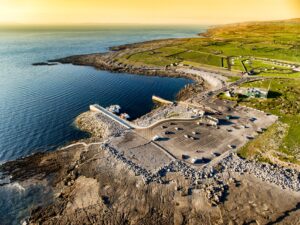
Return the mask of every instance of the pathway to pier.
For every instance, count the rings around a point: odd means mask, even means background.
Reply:
[[[174,118],[162,119],[146,127],[139,126],[129,121],[127,121],[114,114],[110,112],[106,109],[96,104],[90,106],[90,110],[95,112],[99,112],[103,114],[111,119],[115,121],[124,127],[128,129],[150,129],[159,125],[160,124],[168,122],[190,122],[197,121],[202,117],[188,118]]]

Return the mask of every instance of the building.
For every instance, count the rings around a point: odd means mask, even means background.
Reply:
[[[267,98],[268,94],[268,91],[263,89],[255,88],[248,88],[245,94],[245,95],[249,97],[262,98]]]
[[[248,97],[259,98],[267,98],[268,94],[268,90],[267,89],[255,88],[247,88],[239,87],[239,88],[235,90],[235,93],[243,95]]]

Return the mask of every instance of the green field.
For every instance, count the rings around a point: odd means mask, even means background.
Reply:
[[[181,53],[176,55],[172,57],[174,60],[185,61],[189,61],[204,64],[213,66],[222,67],[222,57],[215,55],[207,53],[195,51],[186,51],[188,52]]]
[[[300,79],[273,79],[271,80],[258,81],[245,84],[244,87],[268,88],[270,84],[270,90],[268,99],[245,98],[239,99],[239,104],[245,105],[265,111],[273,114],[279,116],[279,122],[274,125],[264,134],[248,144],[239,153],[244,157],[261,157],[266,160],[266,155],[272,154],[272,157],[276,157],[280,160],[287,162],[300,164]]]
[[[292,64],[296,66],[300,66],[300,20],[286,20],[288,21],[252,23],[244,23],[217,27],[209,30],[199,38],[194,38],[176,39],[169,41],[165,41],[150,43],[144,43],[132,48],[130,53],[118,59],[128,64],[138,65],[165,66],[175,63],[186,62],[198,63],[201,65],[223,68],[234,71],[239,72],[253,71],[255,76],[284,77],[292,77],[290,78],[300,77],[300,73],[286,66],[281,66],[259,59],[264,59],[275,60]],[[227,59],[234,59],[234,63],[227,64]],[[242,64],[246,60],[250,60],[250,64]]]

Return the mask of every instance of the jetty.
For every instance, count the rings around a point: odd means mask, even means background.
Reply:
[[[128,123],[124,120],[119,117],[106,109],[97,104],[93,104],[95,105],[90,105],[90,110],[94,112],[99,112],[103,114],[114,121],[118,123],[122,126],[126,128],[127,129],[132,129],[133,127]]]
[[[152,100],[163,104],[174,104],[174,102],[167,100],[157,96],[153,95],[152,98]]]

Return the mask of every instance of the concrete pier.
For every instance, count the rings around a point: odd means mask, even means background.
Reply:
[[[104,108],[97,104],[93,104],[95,105],[90,105],[90,110],[94,112],[99,112],[105,115],[116,122],[128,129],[132,129],[132,126],[124,120],[120,118],[116,115],[110,112]]]
[[[167,100],[157,96],[153,95],[152,98],[153,101],[159,102],[165,104],[174,104],[174,102]]]

